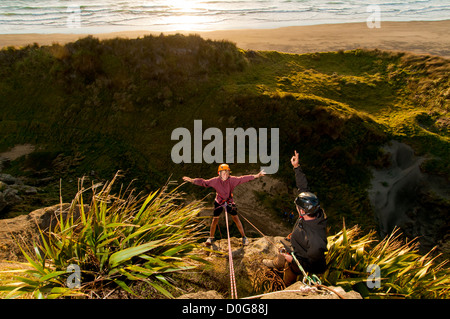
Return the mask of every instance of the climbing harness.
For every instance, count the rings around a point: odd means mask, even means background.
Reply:
[[[303,292],[310,291],[314,290],[318,288],[323,288],[328,290],[337,295],[341,300],[346,298],[340,294],[333,289],[323,285],[319,278],[314,274],[308,276],[306,272],[301,265],[292,251],[291,255],[299,268],[303,275],[303,279],[302,281],[305,286],[305,289],[295,290],[289,290],[283,292]],[[232,256],[231,243],[229,231],[228,216],[226,209],[225,204],[221,204],[225,210],[225,215],[227,231],[228,241],[229,267],[230,271],[231,299],[237,299],[237,293],[234,268]],[[241,214],[240,216],[246,221],[262,235],[268,241],[275,246],[278,246],[262,232],[245,217]],[[280,293],[283,291],[277,291],[264,294],[243,298],[244,299],[252,299],[261,297],[264,295],[276,293]]]

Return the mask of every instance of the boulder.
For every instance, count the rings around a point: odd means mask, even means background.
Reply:
[[[193,293],[185,294],[178,297],[175,299],[224,299],[223,296],[216,291],[214,290],[210,290],[208,291],[204,291]]]
[[[16,178],[8,174],[0,174],[0,213],[7,209],[12,207],[22,202],[23,200],[23,196],[33,195],[38,193],[38,188],[32,186],[24,185],[23,181],[19,178]]]
[[[320,287],[308,286],[304,284],[299,280],[290,286],[283,290],[263,295],[260,299],[342,299],[363,299],[359,293],[352,291],[347,292],[341,287],[335,287],[333,286],[325,288],[326,287]]]
[[[356,292],[345,292],[341,287],[330,287],[330,289],[324,289],[306,286],[301,282],[297,282],[286,288],[278,276],[267,277],[267,268],[262,263],[262,259],[272,257],[277,254],[280,240],[284,237],[271,237],[249,238],[249,245],[243,247],[241,238],[231,237],[232,255],[239,298],[248,296],[266,299],[338,299],[341,295],[346,299],[358,299],[362,297]],[[66,203],[36,210],[28,214],[9,219],[0,220],[0,260],[17,261],[25,261],[20,248],[39,241],[39,228],[45,231],[52,229],[62,214],[63,219],[68,216],[70,205]],[[187,294],[177,297],[181,299],[220,299],[229,298],[228,293],[222,291],[224,287],[229,287],[228,239],[222,239],[213,242],[209,249],[202,249],[203,258],[211,262],[211,266],[199,274],[198,282],[210,281],[210,287],[202,291]],[[264,293],[263,289],[268,279],[271,284],[272,290],[283,289],[285,290],[272,293]],[[79,209],[74,212],[74,219],[79,217]],[[85,210],[89,210],[89,206],[85,204]]]
[[[355,291],[346,292],[340,287],[311,287],[304,284],[300,281],[296,282],[288,287],[284,287],[281,277],[279,277],[262,264],[263,258],[273,258],[278,252],[278,250],[281,245],[280,240],[284,238],[280,236],[267,236],[258,238],[249,238],[249,245],[243,246],[240,238],[231,237],[232,254],[236,283],[239,298],[247,297],[251,298],[257,296],[262,299],[340,299],[341,297],[345,299],[362,299],[361,295]],[[205,259],[211,262],[213,266],[202,274],[222,287],[229,287],[230,283],[228,256],[228,239],[221,239],[213,242],[209,250],[205,250]],[[266,285],[270,285],[272,291],[279,290],[272,293],[264,293]],[[195,295],[195,297],[202,298],[207,298],[200,295]],[[214,293],[208,296],[214,296]],[[228,294],[225,298],[229,298]],[[180,296],[186,298],[190,297]]]
[[[15,184],[17,179],[9,174],[0,173],[0,181],[4,182],[6,184],[10,185]]]
[[[44,230],[51,229],[56,223],[62,210],[63,218],[65,218],[69,210],[70,204],[64,203],[66,204],[59,204],[49,207],[39,209],[32,212],[27,215],[23,215],[13,218],[0,220],[0,260],[23,261],[24,258],[19,247],[24,247],[31,244],[35,241],[39,241],[39,229]],[[75,218],[79,217],[79,211],[75,209]],[[90,209],[86,204],[84,209]]]
[[[13,184],[15,185],[10,185],[9,187],[18,191],[19,194],[28,195],[32,195],[38,193],[38,188],[32,186],[17,184]]]

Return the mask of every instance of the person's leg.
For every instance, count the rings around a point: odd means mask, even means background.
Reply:
[[[235,205],[231,205],[227,206],[227,214],[228,212],[231,216],[239,231],[242,236],[242,244],[244,245],[248,245],[249,243],[248,239],[246,238],[244,229],[242,224],[237,214],[237,209]]]
[[[288,266],[284,273],[283,279],[285,283],[286,287],[292,284],[298,280],[296,279],[303,278],[302,273],[297,264],[293,259],[292,261]]]
[[[278,254],[276,257],[271,260],[269,259],[265,259],[263,260],[263,264],[269,268],[274,268],[278,270],[279,271],[283,271],[283,280],[286,286],[286,287],[292,284],[297,281],[297,278],[300,272],[300,271],[297,266],[293,263],[287,263],[285,258],[282,254]]]
[[[218,224],[219,220],[219,216],[215,217],[213,217],[210,229],[210,238],[214,238],[216,228]]]
[[[245,238],[245,233],[243,227],[243,226],[238,216],[236,215],[231,215],[231,216],[239,231],[243,238],[244,236]]]
[[[245,238],[245,234],[243,226],[237,214],[237,210],[236,205],[232,204],[233,205],[227,205],[227,214],[228,212],[231,216],[239,231],[243,238],[244,236]]]
[[[293,264],[290,264],[289,267],[286,268],[283,275],[283,280],[286,286],[287,287],[296,282],[298,277],[299,273],[296,272],[293,266]]]
[[[267,266],[269,268],[275,268],[280,271],[284,270],[286,261],[284,255],[280,254],[277,255],[277,256],[272,259],[263,259],[263,264]]]
[[[220,214],[222,213],[223,209],[224,208],[215,201],[214,202],[214,209],[213,216],[210,228],[210,235],[206,242],[207,245],[211,245],[214,238],[215,233],[219,220]]]

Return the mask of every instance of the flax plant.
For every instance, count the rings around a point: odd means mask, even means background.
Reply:
[[[338,285],[358,291],[366,298],[410,298],[414,299],[425,298],[450,298],[450,270],[447,265],[447,260],[437,264],[436,259],[439,255],[434,254],[434,249],[424,255],[419,255],[417,240],[407,241],[401,239],[402,235],[399,229],[394,229],[390,235],[377,242],[374,231],[362,236],[358,225],[346,230],[345,223],[342,231],[333,236],[328,237],[328,251],[326,257],[328,268],[322,277],[324,282],[331,285]],[[378,269],[378,273],[373,273],[374,268]]]
[[[82,297],[89,298],[104,297],[116,290],[123,290],[134,295],[132,283],[140,282],[148,285],[149,289],[171,299],[170,289],[176,289],[169,278],[170,274],[198,267],[203,261],[197,254],[198,240],[204,236],[198,214],[202,207],[202,202],[196,201],[187,204],[183,202],[183,194],[176,188],[170,191],[167,185],[147,196],[135,195],[133,190],[120,188],[119,194],[113,194],[112,190],[117,174],[112,181],[103,185],[96,184],[86,189],[82,186],[69,206],[61,204],[61,211],[66,210],[66,214],[59,214],[56,226],[48,230],[40,230],[40,240],[34,243],[32,248],[22,247],[22,251],[31,269],[12,270],[8,272],[22,272],[24,276],[16,276],[12,282],[1,287],[0,290],[9,292],[6,297],[19,297],[23,295],[38,298]],[[74,282],[76,273],[71,271],[76,266],[80,269],[79,285],[68,285]],[[84,203],[84,195],[87,190],[93,191],[89,206]]]

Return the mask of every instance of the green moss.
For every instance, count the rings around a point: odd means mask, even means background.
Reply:
[[[300,152],[301,160],[313,190],[323,198],[329,217],[339,223],[343,215],[350,222],[373,226],[367,191],[370,180],[369,165],[384,166],[385,160],[380,148],[389,139],[397,139],[412,145],[417,153],[427,157],[421,168],[446,177],[449,173],[448,101],[450,65],[447,60],[436,57],[384,52],[376,50],[358,50],[304,54],[287,54],[270,51],[243,51],[230,42],[204,40],[198,36],[162,35],[128,40],[119,38],[101,41],[90,36],[73,43],[41,47],[34,45],[20,49],[8,48],[0,50],[0,151],[19,143],[31,143],[37,145],[43,154],[63,153],[69,156],[82,155],[83,159],[72,166],[61,170],[50,165],[48,174],[64,180],[77,178],[95,171],[97,180],[108,179],[120,168],[130,178],[137,178],[136,186],[151,188],[165,183],[169,177],[180,181],[182,176],[214,176],[216,170],[209,164],[173,164],[169,155],[174,142],[170,138],[172,130],[178,127],[193,128],[193,119],[202,119],[204,128],[248,127],[263,128],[278,127],[280,131],[280,168],[277,175],[294,188],[289,159],[295,149]],[[44,165],[43,157],[33,165],[23,161],[13,162],[10,169],[19,174],[27,169],[41,170]],[[258,164],[235,164],[233,171],[240,172],[259,169]],[[194,193],[200,196],[204,194],[197,189]]]

